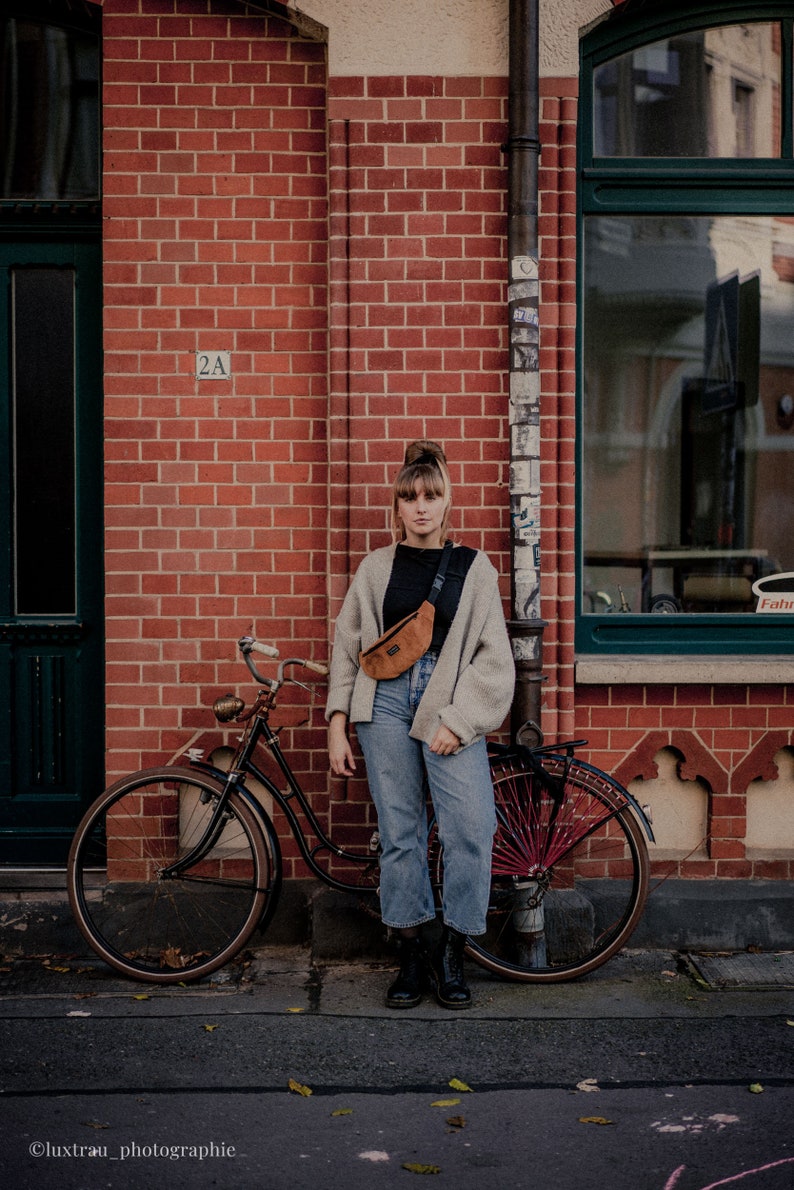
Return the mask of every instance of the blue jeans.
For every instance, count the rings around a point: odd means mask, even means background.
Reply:
[[[484,738],[451,756],[437,756],[427,745],[408,736],[414,715],[437,659],[428,653],[409,670],[394,679],[378,682],[371,722],[356,724],[356,732],[365,758],[369,787],[377,812],[381,846],[381,910],[384,923],[393,928],[415,927],[437,916],[428,872],[426,794],[429,787],[444,856],[442,908],[444,923],[463,934],[484,934],[490,885],[492,843],[496,825],[493,790]]]

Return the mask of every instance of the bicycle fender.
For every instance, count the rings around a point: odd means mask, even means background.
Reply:
[[[655,842],[655,838],[650,820],[642,807],[630,792],[621,786],[623,792],[633,811],[640,821],[650,842]]]
[[[272,825],[269,814],[265,808],[243,782],[235,779],[232,784],[235,791],[255,809],[259,815]],[[202,761],[190,761],[190,767],[216,779],[225,785],[229,779],[229,772],[202,760]],[[262,774],[265,779],[261,782],[258,776],[257,781],[265,787],[268,793],[278,799],[280,795],[278,789]]]
[[[650,819],[635,797],[621,784],[608,774],[590,765],[580,762],[585,767],[608,778],[612,788],[618,791],[629,805],[631,809],[639,820],[650,842],[655,842],[655,837]]]
[[[601,772],[608,780],[613,787],[619,790],[639,820],[650,842],[655,842],[655,837],[650,819],[634,796],[623,786],[608,774],[584,762],[578,761],[585,767],[597,772]],[[541,748],[523,750],[527,758],[547,754],[562,756],[563,749],[573,749],[588,742],[584,740],[576,740],[554,745],[547,745]],[[509,755],[517,751],[520,756],[522,750],[509,746],[497,747],[494,751],[497,756]]]

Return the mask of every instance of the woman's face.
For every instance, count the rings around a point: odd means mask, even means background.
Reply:
[[[441,531],[447,507],[447,503],[443,496],[427,492],[418,479],[412,497],[398,499],[397,510],[405,531],[405,542],[410,546],[421,548],[438,548],[441,544]]]

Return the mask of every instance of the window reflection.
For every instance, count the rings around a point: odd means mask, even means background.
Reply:
[[[594,71],[594,155],[598,157],[640,157],[751,158],[780,156],[781,34],[776,22],[728,26],[686,33],[646,45],[604,63]]]
[[[589,217],[585,222],[584,415],[583,533],[584,555],[584,611],[601,612],[625,605],[633,611],[753,612],[752,582],[763,574],[794,569],[794,218],[751,216],[668,216]]]
[[[0,132],[2,136],[2,197],[16,199],[75,200],[99,197],[99,125],[98,121],[99,61],[97,38],[82,32],[8,17],[0,19],[0,44],[2,79],[0,98]]]

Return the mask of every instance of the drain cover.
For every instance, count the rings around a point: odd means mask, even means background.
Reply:
[[[779,989],[794,988],[794,951],[762,954],[749,953],[723,954],[687,954],[686,959],[697,976],[710,987],[717,990],[774,988]]]

